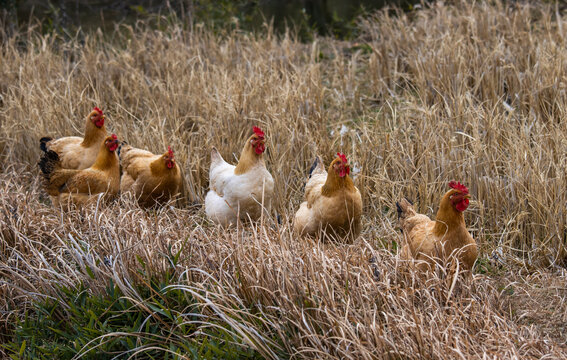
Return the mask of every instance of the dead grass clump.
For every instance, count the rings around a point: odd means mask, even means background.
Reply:
[[[494,354],[499,357],[540,357],[546,355],[561,357],[564,350],[536,327],[525,327],[514,323],[515,316],[509,312],[507,292],[498,290],[489,276],[481,275],[458,279],[441,272],[425,280],[386,250],[376,249],[364,239],[352,245],[336,245],[295,240],[289,220],[278,226],[247,226],[226,231],[208,224],[203,215],[166,207],[158,211],[143,211],[130,199],[118,201],[105,208],[94,208],[63,214],[40,202],[37,190],[17,192],[19,185],[6,180],[5,191],[19,194],[9,201],[15,211],[10,219],[25,218],[31,221],[15,223],[2,220],[16,235],[16,246],[3,258],[3,283],[10,292],[2,304],[3,309],[24,309],[37,299],[60,298],[62,285],[85,284],[88,293],[104,294],[111,279],[126,298],[136,303],[139,311],[148,311],[147,291],[156,292],[153,284],[162,283],[165,287],[157,293],[166,299],[171,292],[181,292],[199,301],[205,327],[220,322],[229,327],[243,343],[266,357],[287,356],[306,358],[374,358],[425,357],[439,359]],[[186,312],[173,308],[174,323],[193,321],[194,311]],[[177,344],[185,338],[177,327],[173,327],[163,344]],[[92,346],[124,334],[110,333],[103,339],[93,339]],[[142,333],[128,335],[140,340],[151,335]],[[2,209],[8,209],[8,197],[2,197]]]

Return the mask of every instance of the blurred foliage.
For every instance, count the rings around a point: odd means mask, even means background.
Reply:
[[[203,24],[217,31],[233,30],[237,29],[247,31],[262,31],[268,23],[272,24],[278,33],[290,28],[304,40],[310,40],[315,33],[322,35],[331,35],[338,38],[351,38],[356,36],[356,20],[358,16],[386,6],[393,6],[408,10],[415,1],[407,0],[227,0],[174,0],[165,2],[149,0],[115,2],[108,0],[93,1],[79,0],[40,1],[36,0],[0,0],[0,22],[4,28],[11,29],[28,25],[31,18],[36,18],[40,21],[42,32],[56,31],[62,33],[74,33],[79,27],[85,30],[100,28],[112,30],[114,24],[120,22],[133,23],[138,20],[150,18],[156,15],[172,15],[191,25]]]

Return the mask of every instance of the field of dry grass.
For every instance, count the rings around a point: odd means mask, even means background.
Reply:
[[[245,349],[250,357],[372,359],[567,358],[566,278],[567,251],[567,78],[567,23],[556,8],[546,6],[493,3],[438,5],[408,13],[381,12],[360,22],[360,38],[350,42],[324,38],[305,44],[288,35],[235,33],[217,35],[198,27],[190,31],[171,21],[159,31],[145,25],[117,27],[115,34],[92,33],[71,38],[30,32],[1,36],[0,66],[0,325],[2,342],[16,341],[13,335],[25,313],[37,314],[37,303],[49,300],[62,304],[56,315],[60,323],[71,322],[73,305],[60,288],[79,288],[90,296],[103,296],[111,281],[132,305],[129,311],[161,324],[151,337],[145,326],[129,333],[109,332],[80,347],[79,356],[95,359],[102,346],[118,338],[134,339],[117,347],[122,356],[224,357],[229,355],[187,352],[182,344],[201,341],[208,330],[223,327],[238,348]],[[129,199],[65,214],[51,208],[38,180],[39,137],[81,134],[85,116],[95,104],[107,113],[107,127],[129,143],[158,153],[170,144],[184,169],[190,197],[201,203],[207,190],[210,146],[215,145],[226,159],[236,159],[253,125],[261,126],[267,137],[266,163],[275,180],[275,210],[283,221],[246,225],[226,231],[213,226],[199,209],[164,208],[158,211],[142,211]],[[440,271],[425,282],[399,262],[396,253],[401,236],[396,228],[395,201],[404,195],[415,201],[418,210],[433,217],[449,179],[467,184],[474,198],[464,217],[481,250],[473,278],[457,279]],[[353,245],[325,244],[293,237],[290,220],[302,199],[302,189],[308,169],[317,153],[329,162],[338,150],[347,154],[364,201],[363,232]],[[192,299],[193,308],[156,309],[156,299],[167,305],[170,294]],[[19,341],[23,354],[31,353],[30,344]]]

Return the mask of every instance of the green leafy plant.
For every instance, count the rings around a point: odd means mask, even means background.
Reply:
[[[200,312],[201,306],[185,291],[174,289],[165,289],[171,278],[167,276],[161,280],[152,279],[148,286],[137,286],[141,300],[136,300],[126,297],[111,280],[104,292],[99,295],[93,294],[83,283],[74,288],[62,287],[58,289],[58,299],[49,298],[35,303],[33,308],[17,323],[13,340],[3,346],[13,359],[70,359],[79,354],[86,359],[102,359],[121,358],[136,353],[148,358],[183,358],[188,354],[193,358],[205,359],[222,358],[234,359],[249,358],[261,358],[257,352],[245,345],[235,336],[227,325],[210,318],[207,314]]]

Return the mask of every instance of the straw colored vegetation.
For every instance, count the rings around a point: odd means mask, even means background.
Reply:
[[[290,35],[232,33],[220,35],[195,27],[191,32],[172,20],[158,30],[143,24],[117,27],[116,33],[93,33],[72,38],[28,32],[1,36],[0,71],[0,340],[5,356],[57,358],[325,358],[370,359],[567,358],[566,309],[567,163],[566,24],[553,6],[480,2],[476,4],[438,5],[408,13],[381,12],[360,22],[360,37],[352,42],[321,38],[312,43],[300,43]],[[225,231],[211,224],[199,208],[142,209],[131,199],[64,213],[52,208],[40,185],[37,167],[40,136],[81,135],[85,117],[95,104],[107,114],[107,128],[132,145],[160,153],[170,144],[184,172],[188,197],[201,203],[207,190],[210,147],[214,144],[226,160],[234,162],[254,124],[263,128],[267,139],[266,163],[275,180],[273,218]],[[473,198],[464,218],[480,250],[473,277],[460,279],[439,269],[425,280],[400,261],[396,253],[402,238],[396,228],[395,201],[403,196],[413,199],[417,210],[433,217],[449,179],[468,185]],[[347,155],[364,203],[361,236],[351,245],[328,244],[293,237],[291,220],[302,199],[302,189],[308,169],[318,153],[329,163],[338,150]]]

